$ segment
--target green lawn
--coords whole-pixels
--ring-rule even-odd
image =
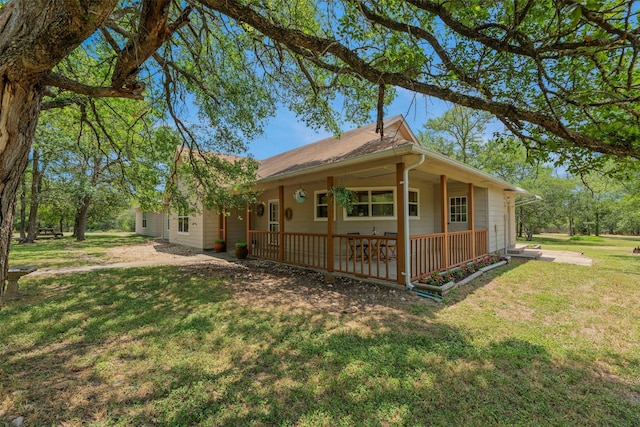
[[[68,235],[61,238],[45,237],[38,239],[32,244],[17,244],[17,237],[12,243],[10,248],[9,265],[13,267],[21,265],[28,265],[40,268],[78,266],[105,263],[105,254],[108,249],[113,247],[146,242],[149,238],[131,233],[119,232],[88,232],[86,236],[86,240],[78,243],[73,236]]]
[[[556,236],[535,236],[542,247],[583,252],[596,260],[593,267],[528,261],[497,268],[449,296],[442,305],[409,296],[403,301],[403,292],[384,290],[391,297],[377,300],[365,293],[357,298],[363,308],[354,314],[343,314],[345,285],[328,286],[311,280],[299,289],[286,288],[287,275],[259,276],[245,269],[238,275],[214,268],[162,267],[116,270],[46,278],[24,278],[20,285],[27,297],[4,305],[0,313],[0,419],[9,424],[13,416],[23,415],[28,425],[149,426],[311,426],[530,425],[586,426],[591,425],[640,426],[640,256],[631,254],[640,239],[605,238],[603,242],[570,241]],[[251,282],[267,277],[264,285]]]

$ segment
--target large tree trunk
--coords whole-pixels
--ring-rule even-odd
[[[81,2],[54,2],[50,0],[6,1],[0,9],[0,299],[6,282],[9,250],[14,216],[15,198],[20,181],[27,164],[30,147],[38,120],[42,103],[43,91],[42,79],[64,58],[81,43],[94,33],[117,4],[117,0],[85,0]]]
[[[28,230],[26,241],[28,243],[34,243],[36,236],[36,231],[37,215],[39,207],[40,194],[41,192],[43,171],[40,169],[39,154],[38,150],[33,149],[32,170],[32,179],[30,203]]]
[[[76,221],[76,226],[75,237],[78,242],[83,241],[86,239],[85,235],[87,223],[88,211],[89,205],[91,201],[91,196],[86,196],[81,200],[81,205],[77,212]]]
[[[7,260],[13,229],[15,199],[18,187],[28,162],[28,154],[39,116],[42,97],[42,87],[26,82],[13,82],[9,80],[6,74],[0,74],[0,218],[0,294],[2,294],[6,279],[8,264]]]

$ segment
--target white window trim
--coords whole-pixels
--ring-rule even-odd
[[[147,213],[143,211],[142,214],[141,221],[143,230],[144,229],[146,229],[148,224],[148,222]]]
[[[421,207],[420,202],[420,193],[419,189],[409,187],[409,192],[415,192],[417,195],[417,200],[415,204],[417,205],[417,213],[419,213],[415,216],[408,216],[410,220],[419,220],[420,218]],[[407,208],[407,215],[409,215],[409,212]],[[408,207],[409,203],[407,200],[407,205]]]
[[[268,227],[269,231],[273,231],[271,229],[271,225],[276,225],[278,226],[278,230],[280,230],[282,225],[280,223],[280,211],[281,207],[280,204],[279,199],[271,199],[267,201],[267,213],[266,211],[267,217]],[[276,219],[274,220],[271,219],[271,207],[272,205],[276,205],[278,209],[278,214]]]
[[[326,222],[328,221],[328,217],[319,217],[317,216],[318,210],[317,198],[318,194],[324,194],[328,193],[328,190],[316,190],[318,191],[314,191],[314,221],[321,222]],[[336,212],[335,207],[335,200],[333,204],[334,206],[334,213]],[[328,207],[328,203],[326,206]],[[320,205],[323,206],[325,205]]]
[[[180,231],[180,220],[181,218],[185,218],[187,219],[188,229],[190,230],[191,228],[191,223],[189,215],[184,215],[179,214],[182,213],[179,210],[177,217],[177,226],[176,228],[177,234],[182,235],[189,235],[190,231]]]
[[[394,187],[385,187],[361,187],[347,188],[355,192],[362,191],[387,191],[391,190],[393,194],[393,216],[372,216],[370,215],[365,217],[355,216],[348,216],[346,209],[342,208],[343,216],[343,221],[347,222],[350,221],[386,221],[397,220],[397,195]],[[371,206],[371,201],[369,201],[369,206]]]
[[[465,195],[462,195],[458,196],[453,196],[449,197],[448,212],[448,222],[454,224],[463,224],[468,223],[469,214],[468,209],[468,197]],[[452,215],[453,215],[451,211],[452,205],[452,201],[455,199],[465,199],[465,201],[464,205],[466,209],[464,214],[465,220],[463,221],[458,221],[452,220]]]

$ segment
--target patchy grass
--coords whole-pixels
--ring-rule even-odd
[[[604,242],[604,238],[600,236],[592,236],[580,235],[576,235],[571,237],[569,240],[574,241],[598,242]]]
[[[338,283],[330,287],[312,278],[304,282],[266,266],[259,275],[254,269],[225,269],[211,266],[178,268],[163,267],[110,271],[46,278],[24,278],[21,287],[27,298],[3,306],[0,336],[0,416],[8,425],[13,417],[24,416],[29,425],[104,426],[156,425],[161,426],[255,425],[259,426],[550,425],[640,425],[640,292],[638,285],[640,258],[606,238],[606,246],[576,246],[596,259],[594,267],[538,262],[516,262],[493,270],[471,284],[459,289],[441,305],[385,290],[391,297],[382,299],[371,292],[345,298],[348,289]],[[359,311],[345,315],[342,309],[357,303]]]
[[[105,254],[108,249],[119,246],[139,244],[148,241],[148,237],[136,235],[131,233],[114,233],[92,232],[86,234],[86,241],[78,242],[71,235],[56,239],[49,237],[38,239],[34,244],[19,244],[14,240],[10,246],[9,262],[10,266],[27,265],[34,266],[38,268],[64,267],[106,263]]]

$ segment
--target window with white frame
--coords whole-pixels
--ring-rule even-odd
[[[328,217],[328,195],[326,191],[318,191],[314,193],[315,215],[315,220],[326,220]]]
[[[142,228],[147,228],[147,212],[142,212]]]
[[[345,214],[347,219],[384,218],[395,218],[395,195],[393,189],[374,189],[370,190],[354,190],[358,200],[353,205],[353,212]]]
[[[418,191],[416,191],[410,190],[408,196],[408,216],[418,218],[419,216],[419,204]]]
[[[383,189],[360,190],[353,190],[356,194],[357,200],[353,205],[353,212],[345,214],[345,219],[351,220],[366,219],[392,219],[396,217],[396,203],[395,190],[390,188],[381,188]],[[314,200],[315,220],[326,220],[328,216],[328,197],[326,191],[316,191]],[[419,218],[419,194],[417,190],[409,190],[408,215],[413,218]]]
[[[189,230],[189,217],[186,211],[186,209],[182,208],[180,208],[178,212],[178,232],[181,233],[188,234]]]
[[[467,196],[462,196],[460,197],[450,197],[449,212],[450,212],[449,219],[450,223],[458,223],[467,222]]]

